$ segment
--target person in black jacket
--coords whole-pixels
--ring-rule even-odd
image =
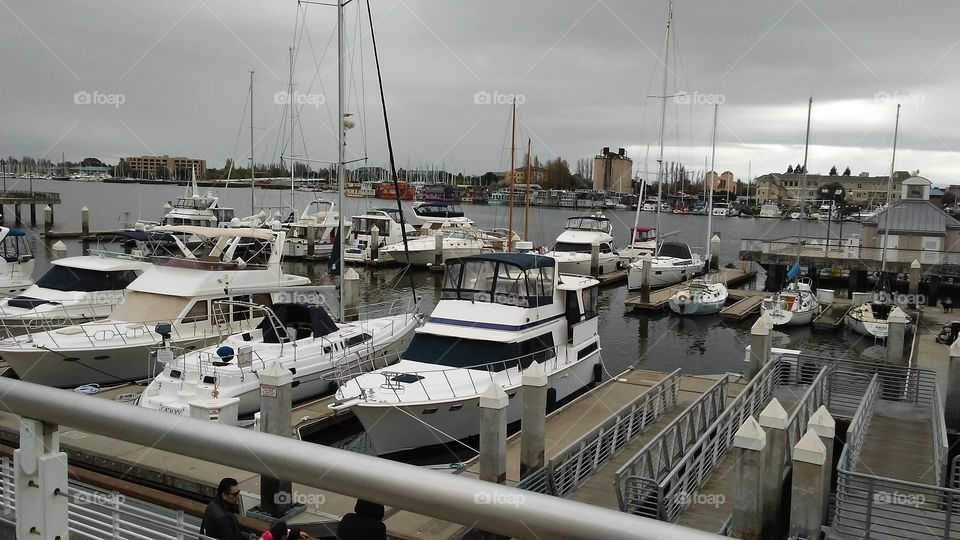
[[[384,512],[384,505],[364,500],[358,499],[353,513],[346,514],[339,523],[336,536],[340,540],[386,540],[386,528],[383,522]]]
[[[200,527],[200,533],[221,540],[242,540],[241,532],[237,516],[238,501],[240,492],[237,480],[230,478],[224,478],[219,483],[216,497],[207,505]]]

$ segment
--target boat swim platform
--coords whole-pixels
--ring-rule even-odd
[[[549,414],[546,419],[545,432],[545,457],[548,461],[590,432],[616,412],[670,377],[670,373],[641,369],[628,369]],[[387,512],[385,519],[390,536],[400,538],[434,538],[451,539],[464,537],[469,531],[469,527],[405,511]],[[680,374],[679,404],[648,427],[647,431],[637,436],[637,440],[649,440],[691,403],[712,387],[722,377],[728,377],[728,394],[732,399],[746,386],[747,381],[725,375],[710,376]],[[515,486],[520,478],[521,431],[508,438],[506,447],[507,457],[506,485]],[[455,473],[479,477],[479,459],[475,458],[467,462]],[[607,483],[607,489],[613,502],[611,508],[617,509],[616,497],[612,483]],[[621,450],[617,457],[634,455],[629,450]],[[611,475],[618,467],[611,467]]]
[[[667,307],[669,299],[676,291],[688,285],[692,280],[675,285],[658,289],[651,290],[650,295],[649,302],[644,302],[639,294],[632,296],[625,301],[627,309],[659,311]],[[723,268],[714,272],[719,273],[728,287],[735,287],[752,281],[756,276],[756,272],[739,268]],[[730,293],[732,297],[732,291]]]

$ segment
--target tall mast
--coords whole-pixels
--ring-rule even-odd
[[[662,186],[664,179],[663,160],[665,120],[667,93],[667,84],[670,47],[670,42],[673,12],[672,5],[672,0],[668,4],[668,16],[666,28],[665,49],[663,69],[663,79],[661,89],[661,109],[659,131],[658,174],[657,204],[656,217],[656,227],[658,238],[660,233],[660,223],[662,200]],[[656,251],[659,253],[659,243]]]
[[[524,222],[524,241],[528,241],[528,222],[529,216],[530,194],[530,189],[532,167],[531,158],[531,139],[528,137],[526,179],[526,198]]]
[[[705,253],[705,259],[708,269],[711,255],[710,251],[710,247],[712,231],[712,220],[714,181],[710,181],[707,211],[707,233]],[[715,103],[713,127],[712,143],[710,167],[713,171],[715,164],[715,151],[717,131],[717,122],[719,105]]]
[[[254,162],[254,135],[253,112],[253,81],[254,71],[250,70],[250,86],[249,90],[250,98],[250,170],[251,188],[250,192],[251,200],[251,215],[255,214],[255,200],[254,189],[255,185]]]
[[[516,103],[514,99],[512,106],[512,128],[511,145],[509,195],[508,228],[507,251],[512,252],[513,218],[514,194],[515,162],[515,142],[516,120]]]
[[[798,257],[799,257],[802,235],[804,215],[804,202],[807,179],[807,167],[811,117],[812,107],[812,97],[810,97],[808,103],[808,110],[805,141],[804,158],[801,173],[801,181],[799,202],[800,206],[800,217],[798,221]]]
[[[345,157],[345,126],[344,109],[345,77],[343,63],[345,51],[344,16],[343,0],[337,0],[338,76],[338,95],[337,132],[338,154],[337,170],[338,186],[338,206],[341,217],[338,222],[340,273],[340,292],[339,313],[341,322],[345,320],[345,315],[343,299],[343,282],[345,275],[343,267],[345,260],[345,243],[343,235],[343,217],[345,209],[343,198],[344,193]],[[400,232],[405,235],[405,230]]]
[[[893,209],[892,198],[893,178],[894,174],[896,150],[899,122],[900,104],[897,104],[892,158],[891,163],[890,174],[888,179],[887,194],[886,198],[887,202],[887,209],[883,212],[886,224],[883,237],[882,249],[881,272],[885,272],[886,258],[886,249],[890,232],[890,228]]]
[[[289,121],[290,125],[289,150],[291,174],[291,196],[290,203],[291,211],[295,212],[295,162],[293,161],[294,155],[294,126],[295,104],[293,86],[294,56],[294,48],[290,46],[289,51],[289,69],[288,104],[290,115]]]

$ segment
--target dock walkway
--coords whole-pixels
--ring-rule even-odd
[[[843,324],[844,317],[851,308],[851,301],[842,299],[834,299],[833,303],[825,309],[814,319],[813,324],[816,329],[831,330],[836,329]]]
[[[628,309],[649,310],[660,310],[667,306],[669,298],[678,290],[686,286],[691,280],[672,286],[654,290],[650,292],[649,302],[643,302],[641,295],[636,295],[629,298],[624,302]],[[756,272],[745,270],[738,268],[724,268],[718,270],[728,287],[734,287],[752,281],[756,276]]]

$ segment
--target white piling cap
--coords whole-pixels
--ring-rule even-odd
[[[911,264],[910,267],[912,269],[920,269],[921,267],[921,265],[918,260],[915,259]]]
[[[267,363],[265,369],[261,371],[259,376],[261,385],[281,386],[292,383],[293,377],[292,373],[288,370],[283,368],[277,359]]]
[[[541,365],[537,362],[532,362],[530,366],[522,372],[522,386],[532,386],[539,387],[546,386],[548,382],[548,378]]]
[[[949,351],[950,357],[960,357],[960,339],[956,339],[950,347]]]
[[[348,267],[344,273],[344,280],[359,280],[359,275],[357,271],[352,267]]]
[[[81,209],[81,212],[89,212],[89,208],[85,206],[84,205]]]
[[[378,234],[380,231],[379,227],[378,227],[375,225],[373,225],[370,230],[370,233],[373,234]]]
[[[825,406],[821,405],[809,419],[807,424],[809,429],[815,431],[819,437],[828,438],[832,439],[835,435],[835,428],[836,424],[834,419]]]
[[[507,407],[509,403],[509,398],[499,384],[493,382],[487,388],[481,395],[479,399],[479,405],[481,408],[496,409],[502,409]]]
[[[815,431],[808,429],[806,433],[793,448],[793,460],[818,465],[823,465],[826,461],[826,448]]]
[[[65,251],[68,249],[67,248],[63,241],[58,241],[53,244],[51,249],[54,251]]]
[[[757,320],[751,328],[751,335],[764,336],[769,335],[771,329],[773,325],[772,322],[766,314],[762,314]]]
[[[734,446],[739,448],[758,451],[762,451],[766,445],[766,434],[762,428],[753,417],[749,417],[735,433],[734,440]]]
[[[895,323],[906,324],[909,320],[909,319],[903,310],[899,306],[895,306],[890,312],[888,316],[888,323]]]
[[[718,234],[714,234],[711,238],[711,243],[719,243],[721,240]]]
[[[759,423],[762,427],[767,428],[782,430],[787,428],[789,420],[789,416],[777,398],[773,398],[770,402],[759,415]]]

